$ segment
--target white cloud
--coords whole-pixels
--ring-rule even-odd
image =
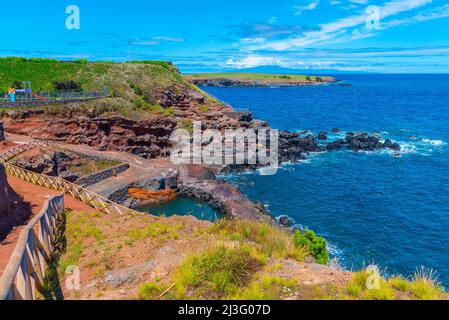
[[[437,7],[422,12],[412,17],[404,19],[397,19],[382,23],[381,28],[386,29],[397,26],[401,26],[408,25],[421,22],[449,17],[449,4],[445,4],[444,6]]]
[[[303,11],[310,11],[316,9],[320,2],[320,0],[312,0],[308,3],[303,5],[299,5],[295,6],[294,5],[295,15],[301,15]]]
[[[135,45],[148,46],[152,46],[160,44],[158,41],[146,40],[142,40],[136,39],[138,40],[130,41],[131,44]]]
[[[162,36],[158,36],[153,38],[155,40],[161,41],[174,42],[181,42],[186,41],[182,38],[178,38]]]
[[[229,67],[233,67],[241,69],[246,68],[250,68],[260,66],[274,65],[279,66],[283,66],[284,64],[283,59],[279,58],[259,56],[255,56],[251,55],[247,57],[240,60],[229,59],[225,64]]]
[[[369,1],[367,0],[349,0],[349,2],[357,4],[361,4],[365,5],[368,4]]]
[[[342,36],[345,36],[351,40],[351,34],[350,30],[366,23],[367,15],[365,14],[359,14],[336,20],[332,22],[319,25],[320,29],[319,31],[312,31],[306,32],[299,36],[284,40],[268,42],[260,45],[251,47],[250,50],[270,49],[273,50],[286,50],[313,45],[324,43],[322,42],[334,41],[338,39],[343,42]],[[432,0],[392,0],[379,7],[382,19],[415,9],[430,3],[432,3]]]

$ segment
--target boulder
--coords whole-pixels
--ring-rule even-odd
[[[343,139],[339,139],[335,141],[330,143],[326,146],[326,150],[329,151],[337,150],[341,149],[345,142]]]
[[[289,217],[285,215],[278,217],[279,225],[286,227],[290,227],[291,226],[291,222]]]
[[[393,142],[392,141],[388,139],[387,141],[386,139],[383,145],[385,148],[391,148],[393,146]]]
[[[320,132],[318,135],[318,139],[321,140],[326,140],[328,139],[327,132]]]

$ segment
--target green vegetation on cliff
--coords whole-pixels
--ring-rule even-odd
[[[51,91],[55,90],[54,83],[57,81],[65,81],[69,80],[81,83],[82,87],[84,91],[101,91],[106,87],[112,87],[124,81],[130,81],[135,80],[135,88],[140,81],[137,81],[140,76],[144,76],[147,82],[151,76],[152,83],[162,86],[170,83],[179,83],[188,84],[183,80],[178,71],[171,63],[160,61],[143,61],[128,63],[98,62],[88,62],[84,60],[72,61],[63,61],[48,59],[43,59],[35,58],[29,59],[17,57],[9,57],[7,58],[0,58],[0,90],[5,91],[15,82],[31,81],[33,90],[36,91]]]
[[[102,103],[97,100],[89,104],[85,109],[96,109],[100,112],[107,112],[116,111],[126,115],[126,110],[137,110],[149,113],[158,113],[173,116],[173,109],[169,108],[178,103],[189,104],[199,110],[206,110],[210,104],[218,103],[183,77],[175,66],[168,62],[158,61],[137,61],[129,63],[99,62],[88,62],[84,60],[72,61],[62,61],[47,59],[30,59],[14,57],[8,58],[0,58],[0,92],[6,92],[12,84],[20,88],[22,81],[30,81],[34,92],[59,92],[65,88],[74,88],[78,91],[91,92],[102,92],[107,89],[111,97],[107,103],[108,106],[114,106],[114,108],[97,108]]]
[[[368,300],[413,299],[448,299],[447,295],[436,280],[434,273],[421,269],[410,279],[394,277],[388,279],[380,277],[377,288],[370,290],[367,285],[371,274],[363,270],[353,273],[305,262],[306,256],[312,254],[306,246],[298,245],[294,234],[266,223],[240,220],[226,220],[213,224],[188,217],[154,217],[146,215],[106,215],[101,213],[71,212],[67,216],[66,238],[67,246],[59,261],[57,268],[59,276],[54,278],[64,283],[66,267],[76,265],[82,270],[82,291],[70,291],[61,286],[66,299],[139,299],[143,300],[164,299],[237,299],[250,300],[297,299],[301,300],[316,299]]]

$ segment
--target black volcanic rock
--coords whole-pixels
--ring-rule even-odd
[[[329,151],[338,150],[342,148],[342,146],[346,144],[346,142],[342,139],[340,139],[330,143],[326,146],[326,150]]]
[[[292,133],[287,131],[279,131],[279,160],[281,163],[286,162],[296,162],[303,159],[305,155],[311,152],[319,152],[324,150],[317,144],[313,135],[307,135],[305,138],[301,138],[300,134],[296,133]]]
[[[345,140],[348,149],[356,151],[373,151],[381,149],[401,150],[401,146],[397,143],[394,143],[390,140],[386,140],[383,144],[377,136],[371,136],[367,133],[357,134],[350,132],[346,136]],[[327,147],[328,150],[335,150],[335,145],[330,144]]]
[[[322,131],[322,133],[321,131],[318,135],[318,139],[321,140],[326,140],[328,139],[327,132]]]

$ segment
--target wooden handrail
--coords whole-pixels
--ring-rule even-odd
[[[48,146],[49,144],[45,142],[41,141],[34,141],[36,142],[27,143],[16,146],[8,150],[1,154],[0,155],[0,162],[4,163],[10,160],[16,156],[22,153],[40,146]]]
[[[35,300],[37,291],[41,290],[44,286],[45,270],[46,264],[50,263],[59,221],[61,220],[64,209],[64,195],[59,195],[53,197],[45,202],[44,206],[40,213],[33,218],[21,232],[16,247],[11,256],[4,272],[0,279],[0,300]]]
[[[50,144],[43,142],[33,142],[31,143],[22,145],[15,147],[0,155],[0,162],[2,162],[5,167],[7,173],[16,177],[22,180],[42,187],[59,191],[69,195],[85,204],[90,206],[107,214],[119,214],[121,215],[129,213],[136,214],[143,214],[139,212],[116,203],[87,189],[58,177],[52,177],[45,175],[36,173],[19,167],[7,162],[19,154],[40,146],[47,146]]]
[[[108,214],[123,214],[128,213],[143,214],[118,204],[75,184],[60,178],[43,175],[12,165],[9,160],[24,152],[40,146],[49,146],[44,142],[34,142],[17,146],[0,155],[0,161],[5,167],[7,173],[29,183],[62,192],[60,196],[55,196],[45,202],[44,206],[40,213],[30,221],[22,231],[15,249],[11,256],[6,269],[0,279],[0,300],[36,300],[36,292],[43,288],[45,276],[45,266],[51,261],[58,222],[61,218],[64,210],[64,193],[96,209]]]

